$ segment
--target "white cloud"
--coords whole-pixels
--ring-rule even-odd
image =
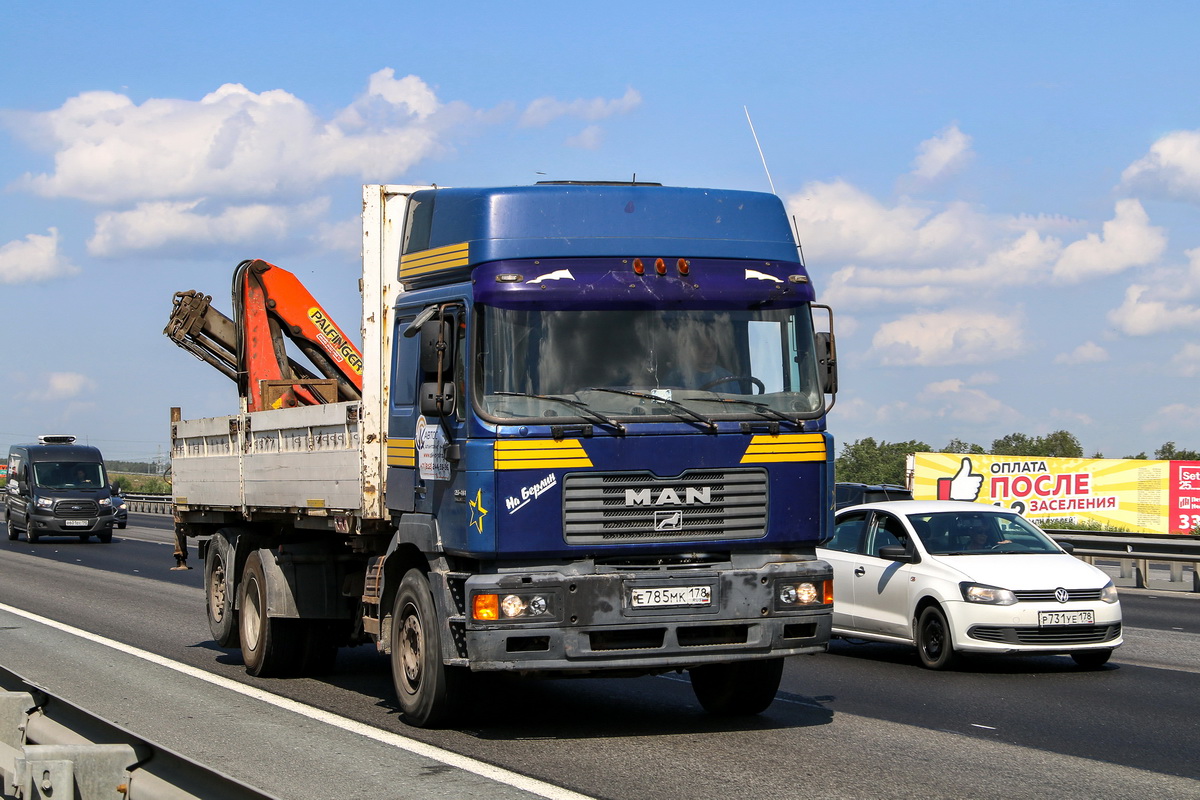
[[[26,399],[34,401],[43,401],[52,402],[72,399],[95,388],[95,382],[85,375],[74,372],[53,372],[44,375],[39,378],[36,385],[26,392]]]
[[[1018,420],[1020,415],[1010,407],[979,389],[969,387],[965,381],[957,379],[951,379],[928,384],[918,396],[919,401],[933,412],[936,416],[964,423],[979,424],[993,424]]]
[[[443,151],[443,131],[469,114],[460,104],[442,105],[428,86],[415,75],[397,79],[389,68],[371,75],[366,93],[329,120],[323,120],[303,101],[282,89],[256,93],[239,84],[226,84],[199,100],[151,99],[139,105],[114,92],[86,92],[68,100],[57,110],[39,113],[6,114],[7,125],[54,148],[54,170],[49,174],[25,175],[20,184],[44,196],[77,198],[102,204],[223,196],[266,197],[308,187],[334,176],[354,176],[380,181],[399,175],[416,163]]]
[[[536,99],[530,103],[520,117],[519,124],[524,127],[542,127],[559,118],[566,117],[578,118],[587,121],[595,121],[616,115],[628,113],[641,105],[642,98],[639,92],[630,86],[622,97],[614,99],[597,98],[586,100],[561,101],[552,97],[545,97]]]
[[[1171,362],[1172,374],[1182,377],[1194,378],[1200,375],[1200,344],[1187,343],[1173,356]]]
[[[913,176],[922,180],[931,181],[958,170],[970,159],[972,138],[961,131],[956,124],[952,124],[934,136],[922,142],[918,148],[918,155],[914,162]]]
[[[59,236],[58,229],[51,227],[46,235],[29,234],[22,240],[15,240],[0,246],[0,284],[15,284],[42,281],[64,276],[78,274],[79,270],[58,249]]]
[[[1149,225],[1149,218],[1140,202],[1134,199],[1125,199],[1117,202],[1113,219],[1103,223],[1101,235],[1093,233],[1067,246],[1053,269],[1053,276],[1062,282],[1078,282],[1091,278],[1115,274],[1130,267],[1153,263],[1166,250],[1167,240],[1162,228]]]
[[[569,146],[589,150],[594,150],[599,149],[603,141],[603,130],[600,126],[594,125],[590,125],[585,128],[578,134],[567,139],[565,143]]]
[[[207,246],[217,244],[257,244],[266,241],[282,241],[295,230],[307,232],[328,209],[328,198],[324,198],[299,206],[274,206],[262,204],[226,207],[211,214],[196,211],[203,201],[141,203],[134,210],[102,213],[97,216],[94,234],[87,244],[90,255],[109,258],[137,252],[162,252],[181,247]]]
[[[1109,354],[1104,348],[1089,340],[1067,353],[1061,353],[1054,359],[1055,363],[1072,365],[1079,364],[1103,362],[1109,360]]]
[[[911,314],[881,326],[873,338],[871,351],[886,365],[938,366],[995,362],[1019,353],[1024,347],[1021,325],[1017,318],[991,313],[974,313],[963,310],[948,310],[940,312]]]
[[[1147,285],[1135,284],[1127,287],[1122,305],[1108,313],[1107,319],[1120,330],[1128,335],[1141,336],[1150,335],[1178,328],[1188,328],[1200,325],[1200,310],[1197,306],[1156,299]]]
[[[1183,403],[1173,403],[1160,408],[1143,424],[1143,429],[1149,432],[1166,430],[1172,433],[1185,430],[1193,430],[1200,427],[1200,406],[1190,406]]]
[[[1154,143],[1147,154],[1126,168],[1122,175],[1122,185],[1128,190],[1138,190],[1144,193],[1196,202],[1200,200],[1200,131],[1176,131],[1163,136]]]

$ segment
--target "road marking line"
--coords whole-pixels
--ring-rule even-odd
[[[473,759],[469,757],[306,705],[293,700],[234,681],[173,660],[0,602],[0,609],[13,614],[121,652],[277,707],[411,753],[550,800],[595,800],[588,796]]]

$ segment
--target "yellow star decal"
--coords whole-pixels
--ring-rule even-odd
[[[488,511],[482,504],[482,491],[480,488],[474,500],[469,501],[470,513],[471,518],[469,522],[469,527],[476,527],[479,533],[483,534],[483,520]]]

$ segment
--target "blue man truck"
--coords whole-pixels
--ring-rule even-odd
[[[172,460],[176,538],[196,537],[204,563],[208,622],[218,645],[241,648],[246,667],[255,676],[330,670],[339,647],[371,642],[390,659],[399,709],[412,726],[447,725],[479,672],[566,676],[643,675],[687,670],[700,705],[716,714],[757,714],[771,705],[786,656],[824,651],[831,626],[832,573],[814,549],[831,532],[833,445],[824,421],[837,385],[831,310],[818,304],[779,198],[769,194],[628,183],[562,183],[487,189],[372,185],[363,188],[362,352],[348,345],[322,307],[267,284],[287,273],[265,261],[243,262],[235,279],[233,320],[215,311],[200,292],[179,293],[167,335],[238,382],[243,403],[235,416],[186,420],[172,409]],[[281,339],[287,336],[318,364],[316,372],[301,368]]]

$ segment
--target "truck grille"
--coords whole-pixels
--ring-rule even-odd
[[[54,507],[54,516],[60,518],[94,518],[99,514],[98,504],[93,500],[64,500],[56,503]]]
[[[609,544],[627,542],[649,543],[725,539],[751,539],[765,536],[768,499],[767,476],[764,470],[691,470],[672,478],[661,478],[647,472],[619,473],[577,473],[566,476],[564,483],[564,536],[568,544]]]

